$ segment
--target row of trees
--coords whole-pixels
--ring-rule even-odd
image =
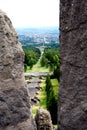
[[[57,124],[57,108],[58,94],[55,94],[54,86],[53,86],[51,82],[51,77],[52,79],[56,78],[58,81],[59,83],[60,79],[60,52],[57,47],[57,50],[55,47],[54,49],[52,48],[50,49],[45,49],[44,54],[42,56],[41,62],[41,66],[49,67],[50,69],[53,73],[53,75],[51,76],[48,75],[46,78],[46,89],[45,87],[46,94],[46,98],[47,96],[46,101],[47,109],[48,109],[50,113],[52,118],[53,124]]]
[[[48,67],[48,66],[53,70],[58,64],[59,66],[59,54],[60,54],[58,49],[46,49],[44,52],[44,53],[41,60],[41,66],[44,66]]]
[[[25,71],[27,70],[27,66],[31,67],[29,68],[31,69],[32,68],[34,64],[36,64],[38,60],[40,57],[41,53],[39,49],[38,48],[30,47],[28,45],[27,49],[26,47],[23,48],[25,55],[24,67]]]
[[[53,70],[53,74],[55,75],[53,75],[55,79],[56,77],[59,81],[60,73],[60,57],[59,59],[60,55],[60,52],[58,48],[56,49],[47,49],[45,50],[41,60],[40,62],[42,67],[45,66],[45,67],[49,67],[52,72]]]
[[[56,78],[58,81],[59,83],[60,73],[60,58],[59,60],[60,55],[60,51],[57,49],[59,48],[49,49],[46,48],[44,52],[40,61],[42,67],[49,67],[50,69],[53,73],[53,75],[51,76],[48,75],[46,78],[46,89],[45,87],[46,95],[46,102],[47,108],[50,112],[52,118],[53,124],[56,124],[57,122],[57,106],[58,96],[57,96],[58,94],[55,95],[54,87],[51,82],[51,78]],[[27,47],[23,48],[25,53],[25,72],[27,68],[27,66],[30,66],[31,69],[35,63],[36,64],[38,60],[39,59],[41,54],[39,49],[37,48],[32,47],[28,46],[30,47],[25,48]]]
[[[53,124],[57,124],[57,99],[58,99],[55,95],[54,89],[50,79],[50,78],[49,74],[46,78],[46,89],[45,87],[46,95],[46,103],[47,109],[48,109],[50,113],[52,118]]]

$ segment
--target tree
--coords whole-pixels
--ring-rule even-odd
[[[26,73],[27,69],[27,64],[24,64],[24,70]]]
[[[50,77],[51,76],[47,75],[46,80],[46,88],[45,89],[46,93],[50,93],[49,92],[52,86],[51,82]]]
[[[30,66],[30,70],[32,68],[34,64],[36,64],[40,56],[40,50],[37,48],[24,48],[25,55],[25,59],[24,64],[27,64],[25,65]]]
[[[52,91],[49,102],[48,103],[48,108],[47,108],[50,112],[52,119],[53,124],[57,124],[57,100],[56,100],[53,92]]]
[[[49,67],[51,71],[55,71],[53,70],[58,66],[60,66],[60,61],[59,56],[60,58],[60,53],[58,49],[46,49],[44,52],[43,56],[42,54],[41,62],[41,66]]]
[[[53,123],[56,124],[57,122],[57,100],[56,100],[53,88],[50,78],[49,74],[46,78],[46,89],[45,89],[47,96],[46,102],[47,108],[49,111],[51,115]]]
[[[40,61],[41,66],[44,67],[44,66],[48,67],[48,60],[44,57],[46,56],[43,56]]]
[[[59,82],[60,80],[60,66],[57,66],[54,70],[53,74],[54,78],[57,78]]]

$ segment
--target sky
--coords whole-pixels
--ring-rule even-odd
[[[59,0],[0,0],[0,9],[4,11],[8,15],[12,22],[14,27],[16,28],[21,27],[36,27],[53,26],[59,26]]]

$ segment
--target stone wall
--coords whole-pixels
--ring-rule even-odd
[[[10,20],[5,13],[0,10],[0,130],[36,130],[35,124],[31,113],[31,108],[29,96],[29,93],[25,84],[25,81],[23,73],[23,69],[24,55],[21,45],[18,41],[18,37],[16,32],[12,25],[12,24]]]
[[[87,130],[87,1],[85,0],[60,0],[60,32],[61,60],[61,66],[60,89],[59,95],[58,112],[58,124],[59,130]]]

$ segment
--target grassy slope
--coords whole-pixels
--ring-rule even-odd
[[[39,103],[32,107],[32,111],[34,115],[35,115],[38,108],[45,108],[46,110],[46,99],[45,86],[45,79],[41,81],[43,82],[39,85],[43,88],[38,92],[37,98],[38,97],[40,99],[40,103]],[[41,67],[40,62],[40,58],[37,63],[38,64],[35,64],[31,70],[29,68],[28,66],[27,72],[49,72],[49,69],[45,67]],[[57,79],[51,79],[52,84],[54,87],[55,96],[57,97],[58,95],[58,87],[59,85]]]
[[[52,83],[54,89],[55,97],[58,98],[59,85],[58,80],[56,79],[51,79],[51,83]]]
[[[35,115],[38,108],[45,108],[46,110],[46,96],[45,87],[46,83],[45,85],[45,79],[41,81],[43,82],[39,85],[43,88],[38,92],[37,98],[38,97],[40,99],[40,103],[36,104],[36,106],[33,106],[32,109],[32,113]],[[54,88],[55,96],[57,99],[58,97],[58,92],[59,86],[58,88],[59,84],[57,79],[51,79],[52,84]]]
[[[38,92],[37,98],[38,97],[40,100],[40,102],[34,106],[32,108],[32,112],[35,117],[38,108],[42,108],[46,109],[46,98],[45,87],[46,83],[45,85],[45,79],[41,81],[43,82],[39,85],[43,88]],[[37,64],[34,65],[32,69],[28,69],[30,68],[28,66],[27,72],[49,72],[49,69],[45,67],[41,67],[40,62],[40,58],[37,63]],[[58,79],[51,79],[52,85],[54,86],[54,90],[56,98],[58,97],[58,96],[59,86],[58,88],[59,84],[57,80]],[[57,128],[57,125],[55,125],[55,128]]]
[[[43,82],[39,85],[43,88],[38,92],[37,98],[38,97],[40,100],[40,102],[34,106],[32,108],[32,113],[35,115],[38,108],[42,108],[46,109],[46,99],[45,86],[45,79],[41,81]]]
[[[26,73],[27,72],[49,72],[49,69],[45,67],[41,67],[40,62],[40,58],[37,63],[38,64],[35,64],[32,68],[31,70],[28,66]]]
[[[47,109],[46,108],[46,94],[44,88],[45,90],[45,79],[41,81],[43,82],[39,85],[43,88],[38,92],[37,98],[38,97],[40,99],[40,103],[39,103],[32,107],[32,111],[35,116],[37,110],[39,107]],[[27,72],[49,72],[49,69],[45,67],[41,67],[40,62],[40,58],[37,63],[37,64],[34,65],[32,69],[31,70],[28,66],[27,69],[26,73]]]
[[[27,67],[27,71],[25,72],[49,72],[49,68],[43,67],[41,67],[40,60],[42,56],[41,56],[37,63],[32,67],[32,69],[29,68],[31,67]],[[39,47],[39,48],[41,52],[42,54],[44,50],[44,48],[43,47]]]

